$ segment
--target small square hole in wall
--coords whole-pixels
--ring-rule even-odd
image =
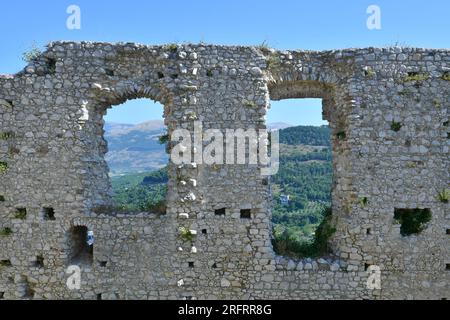
[[[446,229],[446,234],[449,235],[450,235],[450,229]]]
[[[44,268],[44,259],[41,255],[37,256],[35,261],[34,266],[37,268]]]
[[[220,209],[216,209],[215,211],[215,215],[218,216],[225,216],[226,212],[226,208],[222,208]]]
[[[108,76],[114,76],[114,71],[111,69],[105,69],[105,74]]]
[[[189,269],[190,268],[194,268],[194,262],[188,262]]]
[[[217,268],[217,264],[215,262],[211,267],[211,268],[216,269]]]
[[[446,266],[446,270],[449,271],[450,271],[450,263],[447,263]]]
[[[369,235],[373,234],[372,233],[372,232],[371,228],[367,228],[366,230],[366,234]]]
[[[0,300],[4,299],[5,292],[0,292]]]
[[[97,294],[97,300],[102,300],[103,298],[101,293],[99,294]]]
[[[243,219],[251,219],[251,209],[241,209],[240,212],[240,218]]]
[[[100,261],[99,263],[100,267],[106,267],[107,265],[107,261]]]
[[[207,229],[202,229],[202,234],[206,235],[207,233]]]
[[[5,197],[2,195],[0,195],[0,202],[5,202]]]
[[[43,208],[42,211],[42,215],[44,220],[47,221],[54,221],[56,220],[55,215],[54,209],[49,207],[50,208]]]
[[[372,264],[365,263],[364,266],[364,270],[367,271],[368,269],[371,265]]]

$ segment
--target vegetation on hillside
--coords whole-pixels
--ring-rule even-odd
[[[329,252],[329,246],[328,242],[330,238],[336,230],[332,223],[332,213],[330,207],[324,207],[322,210],[317,212],[322,220],[314,232],[312,239],[305,240],[301,240],[296,233],[296,229],[288,226],[287,225],[281,233],[278,229],[274,231],[273,246],[276,253],[283,256],[287,256],[295,258],[313,257],[317,257],[325,255]]]
[[[165,168],[151,173],[130,174],[129,175],[113,177],[112,180],[113,189],[115,193],[114,200],[115,204],[120,210],[133,212],[136,211],[147,211],[157,213],[165,213],[165,199],[167,191],[167,171]]]
[[[301,145],[320,146],[324,146],[331,147],[330,132],[330,128],[327,126],[316,127],[314,126],[295,126],[280,130],[280,143],[284,144],[293,145]]]

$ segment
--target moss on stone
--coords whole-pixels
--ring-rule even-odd
[[[446,81],[450,81],[450,72],[444,72],[444,73],[441,78],[441,79]]]
[[[193,242],[194,238],[194,234],[189,229],[185,227],[181,227],[179,230],[179,238],[184,241],[187,242]]]
[[[336,231],[336,229],[332,221],[332,213],[331,208],[326,208],[324,211],[324,218],[321,224],[317,228],[312,242],[300,242],[287,233],[283,233],[275,237],[272,242],[274,250],[277,254],[293,258],[314,258],[327,255],[329,252],[329,240]]]

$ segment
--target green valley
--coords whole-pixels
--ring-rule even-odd
[[[317,127],[297,126],[280,130],[280,171],[270,179],[272,191],[274,234],[274,247],[278,254],[293,256],[313,256],[319,251],[323,251],[321,240],[331,232],[324,222],[330,210],[332,171],[330,143],[330,130],[327,126]],[[161,213],[165,210],[164,198],[166,193],[167,172],[165,168],[148,173],[134,173],[111,177],[115,195],[114,199],[117,206],[124,211],[149,211]]]

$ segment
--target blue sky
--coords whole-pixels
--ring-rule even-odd
[[[440,48],[450,48],[450,20],[448,16],[450,9],[450,0],[370,0],[322,0],[294,1],[242,0],[172,1],[132,0],[123,1],[111,0],[82,0],[60,1],[48,0],[32,1],[15,0],[2,3],[2,18],[0,22],[0,73],[14,73],[22,69],[25,64],[20,57],[34,42],[40,47],[53,40],[131,41],[149,44],[158,44],[178,42],[204,42],[222,44],[258,45],[265,41],[271,46],[280,49],[331,49],[351,47],[384,46],[398,43],[410,46]],[[301,100],[277,102],[269,114],[269,122],[282,121],[294,124],[321,124],[321,111],[320,100]],[[110,121],[135,123],[143,120],[161,118],[163,107],[145,101],[134,101],[130,107],[113,109],[106,118]],[[367,7],[372,4],[381,7],[381,30],[370,30],[366,27]],[[81,30],[66,29],[67,7],[73,4],[81,8]]]

